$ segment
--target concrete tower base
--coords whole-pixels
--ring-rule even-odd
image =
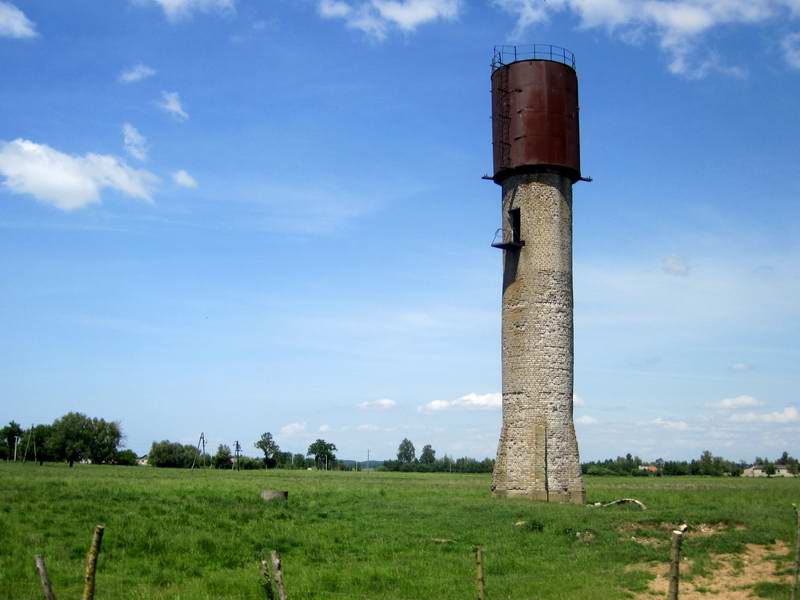
[[[585,494],[573,421],[573,361],[572,218],[572,181],[554,172],[511,176],[503,181],[503,211],[506,240],[513,238],[514,218],[524,247],[505,250],[502,313],[502,347],[503,419],[492,488],[496,496],[526,496],[534,500],[585,503]]]

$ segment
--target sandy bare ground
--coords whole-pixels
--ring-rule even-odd
[[[722,598],[728,600],[743,600],[757,598],[752,592],[753,586],[760,582],[790,583],[790,575],[776,575],[776,557],[788,556],[791,550],[783,541],[769,546],[747,544],[745,553],[737,555],[723,554],[714,556],[715,569],[712,576],[705,577],[694,577],[691,582],[682,578],[680,590],[680,600],[708,600],[712,598]],[[669,586],[669,564],[653,565],[632,565],[631,570],[640,570],[652,573],[657,576],[651,583],[648,591],[637,596],[637,600],[650,600],[666,598]],[[681,568],[682,574],[691,575],[692,564],[691,560],[684,560]]]

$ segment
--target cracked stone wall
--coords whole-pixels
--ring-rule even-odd
[[[526,496],[537,500],[584,503],[585,497],[573,420],[573,303],[572,280],[572,185],[569,179],[557,174],[541,173],[510,176],[503,183],[503,215],[506,240],[512,239],[509,211],[519,208],[521,219],[521,238],[526,244],[520,249],[505,250],[502,310],[502,356],[503,420],[492,486],[495,494]]]

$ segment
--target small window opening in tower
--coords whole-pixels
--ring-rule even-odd
[[[509,210],[509,221],[511,232],[511,239],[512,243],[517,244],[521,242],[521,210],[518,208]]]

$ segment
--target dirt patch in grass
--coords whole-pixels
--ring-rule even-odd
[[[746,546],[746,550],[742,555],[725,554],[713,556],[714,567],[712,575],[688,579],[682,577],[680,589],[681,600],[707,600],[711,598],[723,598],[727,600],[746,600],[759,597],[753,592],[756,586],[768,584],[788,584],[790,575],[777,574],[776,559],[790,554],[790,548],[782,541],[769,546],[750,544]],[[648,591],[636,596],[637,600],[646,600],[663,599],[669,591],[669,566],[665,564],[653,565],[633,565],[629,570],[650,572],[656,577],[650,583]],[[681,563],[682,574],[691,577],[692,563],[689,559]]]
[[[681,526],[676,523],[628,523],[621,528],[622,535],[639,544],[654,547],[664,545],[670,541],[672,532]],[[716,523],[706,523],[690,524],[688,532],[692,537],[707,537],[723,533],[731,529],[739,531],[744,530],[744,526],[738,525],[732,526],[727,523],[720,522]]]

